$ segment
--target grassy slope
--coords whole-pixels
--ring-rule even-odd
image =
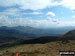
[[[45,44],[30,44],[18,45],[20,46],[17,45],[13,47],[8,48],[0,49],[0,55],[4,56],[8,56],[8,54],[7,55],[5,51],[8,50],[10,54],[9,55],[12,56],[11,53],[20,52],[22,52],[20,56],[25,56],[23,55],[32,56],[59,56],[58,52],[59,54],[59,51],[75,51],[75,40],[72,41],[69,41],[71,42],[64,44],[66,43],[62,43],[61,41],[54,42],[50,42]]]

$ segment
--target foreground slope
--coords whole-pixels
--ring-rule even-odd
[[[15,53],[13,54],[15,55],[16,52],[20,52],[20,56],[26,56],[24,55],[31,56],[59,56],[59,51],[75,51],[75,40],[71,41],[69,43],[65,44],[60,41],[55,42],[51,42],[43,44],[30,44],[18,45],[20,46],[17,45],[13,47],[2,49],[4,50],[0,49],[0,54],[3,56],[7,56],[5,55],[9,56],[7,55],[14,56],[11,54]],[[7,51],[9,52],[6,52]],[[9,53],[9,54],[8,55],[8,53]]]
[[[8,55],[6,56],[10,55],[11,56],[15,55],[16,52],[20,52],[20,56],[27,56],[25,55],[30,56],[59,56],[59,51],[75,51],[75,38],[74,40],[75,36],[75,30],[73,30],[67,33],[63,36],[59,37],[51,37],[45,36],[47,37],[41,37],[36,39],[32,39],[20,42],[18,43],[21,45],[10,46],[12,47],[8,46],[10,47],[5,47],[0,49],[0,55],[3,56],[4,56]],[[33,43],[27,43],[29,44],[25,43],[26,41],[35,42]],[[64,41],[69,41],[66,43],[64,43]],[[48,42],[45,41],[49,40],[48,41]],[[44,42],[46,43],[41,43]],[[7,53],[7,51],[8,51],[8,52]],[[8,53],[9,53],[10,54],[8,54]]]

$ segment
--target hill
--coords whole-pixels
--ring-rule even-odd
[[[8,41],[6,40],[9,38],[11,40],[15,40],[11,42],[10,41],[0,45],[0,47],[4,47],[2,46],[6,47],[10,46],[9,47],[17,45],[28,44],[43,44],[51,42],[61,41],[63,43],[68,43],[70,39],[71,40],[75,40],[75,30],[74,30],[67,32],[65,35],[57,37],[58,36],[45,36],[37,38],[15,38],[17,39],[11,38],[9,37],[4,40]],[[2,37],[2,39],[3,39],[3,38]],[[10,43],[10,44],[9,45],[9,43]]]
[[[7,55],[14,56],[16,52],[19,52],[20,54],[20,56],[26,56],[24,55],[31,56],[59,56],[59,51],[75,51],[75,30],[73,30],[68,32],[65,34],[65,35],[57,37],[58,36],[45,36],[33,39],[29,39],[25,40],[26,39],[20,39],[15,41],[9,42],[2,44],[0,44],[0,55],[3,56],[7,56],[5,55],[9,56]],[[69,42],[64,42],[67,41]]]
[[[14,44],[15,41],[16,45],[18,44],[20,45],[20,44],[44,44],[44,43],[48,43],[48,42],[62,41],[63,42],[63,41],[68,41],[68,40],[75,40],[75,30],[69,31],[69,32],[62,36],[57,37],[57,36],[43,36],[44,37],[34,38],[33,40],[32,38],[16,38],[16,37],[4,37],[2,36],[2,37],[0,37],[1,39],[0,39],[1,41],[9,41],[10,42],[12,40],[15,40],[11,42]],[[11,44],[7,46],[13,45]],[[7,42],[6,43],[5,45],[7,44]],[[10,41],[9,41],[10,40]]]
[[[25,55],[30,56],[60,56],[59,51],[75,51],[75,40],[71,41],[70,42],[65,44],[60,41],[52,42],[47,43],[43,44],[27,44],[17,45],[12,47],[8,47],[6,48],[0,49],[0,55],[3,56],[9,56],[7,55],[13,56],[17,53],[15,52],[19,52],[20,54],[20,56],[27,56]]]
[[[4,26],[0,27],[0,37],[6,36],[4,37],[11,36],[9,37],[13,36],[11,37],[23,38],[33,36],[31,33],[27,33],[27,31],[25,32],[24,30],[28,30],[24,27],[9,27]]]
[[[70,31],[60,38],[63,40],[75,40],[75,30],[71,30],[73,31]]]
[[[69,28],[71,27],[65,27],[59,28],[55,28],[43,29],[35,28],[27,26],[23,27],[25,26],[19,26],[13,27],[1,26],[0,29],[0,36],[10,36],[14,37],[23,38],[27,37],[30,38],[34,38],[44,36],[59,36],[63,35],[67,32],[75,28],[75,27]],[[58,32],[58,33],[57,34],[57,32]]]

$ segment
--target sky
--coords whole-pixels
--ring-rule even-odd
[[[39,28],[51,28],[55,27],[53,28],[60,27],[71,26],[75,26],[75,0],[0,0],[0,26],[7,26],[11,27],[18,26],[29,26]]]

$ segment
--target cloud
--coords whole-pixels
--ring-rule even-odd
[[[9,7],[17,4],[17,0],[0,0],[0,6],[5,7]]]
[[[51,12],[49,12],[45,15],[52,16],[52,17],[55,16],[55,13]]]
[[[20,17],[20,18],[11,19],[6,15],[13,16],[22,16],[24,14],[33,14],[34,15],[43,14],[42,12],[38,12],[34,11],[37,10],[46,8],[50,7],[49,8],[53,6],[61,5],[65,7],[70,8],[74,13],[75,11],[75,0],[60,0],[62,1],[58,0],[60,1],[56,0],[0,0],[0,6],[9,8],[5,10],[6,11],[0,12],[0,26],[26,26],[39,27],[44,28],[53,27],[57,27],[70,26],[74,25],[75,27],[75,22],[74,24],[75,21],[71,22],[73,21],[69,22],[69,21],[62,22],[64,21],[59,21],[58,19],[50,18],[56,16],[55,13],[51,12],[48,12],[46,15],[50,17],[47,19],[39,19],[41,20],[30,19],[29,17],[27,18]],[[24,9],[24,10],[28,9],[35,10],[31,13],[23,13],[25,12],[21,13],[20,11],[22,11],[19,9]],[[18,8],[12,8],[10,7],[15,6],[17,5],[20,7]],[[75,16],[72,16],[72,18],[75,18]]]
[[[39,28],[51,28],[60,27],[71,26],[75,26],[75,21],[59,21],[58,19],[50,18],[46,19],[42,20],[44,19],[39,20],[35,20],[31,18],[32,19],[28,18],[19,18],[11,19],[7,16],[2,15],[0,18],[0,26],[6,26],[10,27],[19,26],[29,26]]]
[[[17,26],[29,26],[33,27],[42,28],[53,27],[53,24],[56,24],[56,22],[53,22],[51,18],[51,20],[46,19],[42,20],[36,20],[28,18],[19,18],[11,19],[6,16],[2,15],[0,18],[0,26],[6,26],[10,27]]]
[[[75,0],[62,0],[61,5],[65,7],[72,9],[70,10],[75,10]]]
[[[7,9],[5,11],[1,12],[0,11],[0,15],[8,15],[15,16],[19,16],[19,13],[18,13],[20,10],[16,8],[11,8]]]
[[[33,12],[31,13],[23,13],[26,14],[33,14],[33,15],[44,14],[41,12]]]
[[[73,18],[74,19],[75,19],[75,15],[71,17]]]
[[[49,7],[60,5],[64,6],[65,7],[72,9],[70,10],[75,10],[75,0],[0,0],[0,6],[5,7],[9,7],[18,5],[20,7],[18,8],[25,9],[29,9],[34,10],[43,9]]]
[[[72,12],[75,13],[75,9],[73,9]]]
[[[8,16],[1,15],[0,20],[0,26],[10,26],[11,22],[9,21]]]
[[[25,9],[29,9],[33,10],[44,9],[45,8],[55,6],[60,4],[56,1],[50,0],[0,0],[0,6],[5,7],[9,7],[18,5],[20,7],[18,8]]]

